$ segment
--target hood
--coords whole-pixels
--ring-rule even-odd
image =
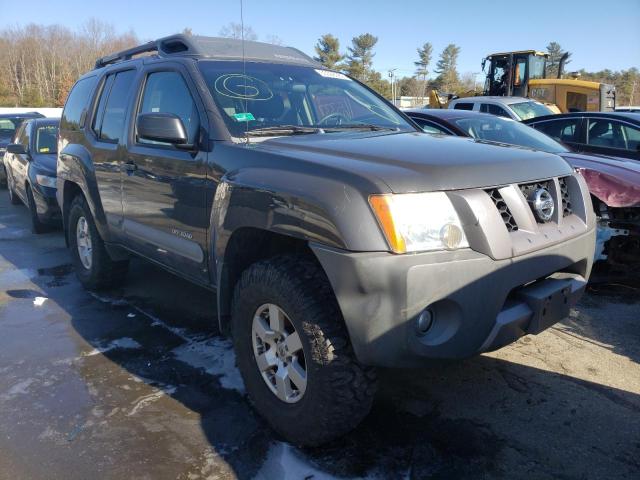
[[[56,176],[57,160],[57,154],[32,154],[32,159],[31,163],[38,169],[51,176]]]
[[[281,137],[262,141],[257,148],[265,149],[273,153],[321,163],[326,166],[349,171],[381,180],[395,193],[465,189],[518,183],[571,174],[571,168],[563,159],[556,155],[513,146],[492,144],[468,138],[430,135],[416,132],[407,133],[368,132],[364,133],[335,133]]]
[[[586,181],[590,191],[593,195],[610,207],[629,207],[640,206],[640,162],[619,157],[613,157],[572,153],[560,154],[574,167],[579,169]]]

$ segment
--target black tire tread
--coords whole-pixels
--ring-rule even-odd
[[[31,225],[32,233],[37,234],[46,233],[50,228],[38,218],[37,209],[31,188],[28,185],[26,188],[26,194],[28,202],[27,208],[29,208],[31,219]]]
[[[113,261],[106,250],[104,243],[97,230],[93,217],[83,196],[79,194],[73,199],[69,208],[68,236],[71,253],[80,281],[87,289],[98,290],[112,287],[122,282],[127,273],[129,264],[128,260],[120,261]],[[94,254],[92,266],[93,272],[89,275],[84,275],[80,272],[87,271],[84,268],[77,255],[77,250],[75,246],[75,228],[76,222],[72,221],[74,214],[74,209],[80,209],[87,220],[91,233],[92,249]]]
[[[370,411],[377,384],[377,376],[374,368],[365,366],[357,362],[341,313],[329,282],[324,273],[316,263],[301,256],[284,255],[258,262],[245,270],[235,288],[233,301],[234,319],[237,307],[242,303],[244,293],[263,282],[274,283],[290,293],[298,296],[305,313],[303,324],[304,333],[311,339],[313,361],[328,368],[328,382],[321,391],[313,409],[313,422],[293,422],[293,428],[284,429],[272,424],[275,430],[295,444],[303,446],[316,446],[347,433],[357,426]],[[261,412],[269,422],[268,414]],[[260,410],[254,399],[253,404]]]

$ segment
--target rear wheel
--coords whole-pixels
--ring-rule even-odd
[[[106,288],[120,283],[125,277],[128,267],[128,261],[112,261],[96,228],[94,220],[83,196],[78,194],[73,200],[70,207],[67,233],[72,258],[78,278],[85,287],[91,289],[97,289]]]
[[[348,432],[357,426],[370,410],[376,386],[375,370],[357,363],[343,320],[329,284],[321,269],[314,263],[301,257],[283,256],[254,264],[245,271],[235,288],[232,318],[232,331],[238,366],[241,372],[250,398],[256,409],[274,429],[292,443],[303,446],[319,445]]]
[[[48,225],[41,221],[38,216],[37,209],[34,196],[30,186],[26,186],[26,191],[28,206],[30,212],[32,231],[35,234],[40,234],[45,232],[49,230]]]

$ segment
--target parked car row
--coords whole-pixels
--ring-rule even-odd
[[[587,285],[594,257],[596,222],[587,181],[567,163],[577,156],[543,133],[510,120],[457,109],[410,113],[412,120],[357,80],[326,68],[298,50],[275,45],[227,39],[174,35],[98,59],[95,68],[77,80],[67,99],[59,125],[55,190],[67,245],[80,282],[91,290],[123,282],[132,255],[144,257],[177,275],[215,291],[220,331],[232,333],[238,366],[253,405],[273,428],[296,445],[318,445],[353,429],[370,410],[376,386],[376,367],[419,366],[433,359],[459,359],[500,348],[527,334],[538,334],[566,316]],[[53,188],[53,121],[33,120],[21,127],[5,158],[11,198],[35,205],[35,222],[56,217],[37,208],[49,206]],[[510,105],[520,119],[543,113],[537,105]],[[422,129],[451,135],[428,135],[415,124],[421,122]]]

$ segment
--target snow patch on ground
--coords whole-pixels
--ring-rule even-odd
[[[130,305],[128,301],[124,299],[117,299],[110,297],[99,295],[93,292],[87,292],[96,299],[103,303],[109,304],[113,306],[125,306]]]
[[[190,339],[182,345],[172,350],[173,355],[179,360],[195,368],[202,368],[209,374],[218,376],[222,388],[233,389],[243,394],[245,390],[240,373],[236,367],[235,362],[235,356],[231,341],[218,337],[214,337],[209,339],[199,340]]]
[[[162,390],[158,390],[150,394],[140,397],[132,402],[133,406],[132,410],[126,416],[132,416],[138,413],[140,410],[157,401],[163,397],[175,393],[177,387],[170,385],[166,385]]]
[[[0,396],[1,400],[9,400],[19,395],[23,395],[28,393],[28,389],[31,384],[35,382],[35,379],[29,378],[18,383],[13,385],[6,393]]]
[[[254,480],[270,480],[274,479],[285,480],[311,479],[316,480],[335,480],[338,478],[319,470],[307,462],[303,455],[297,449],[286,443],[278,442],[271,447],[268,453],[265,461]]]
[[[84,357],[97,355],[117,348],[126,349],[137,349],[142,348],[140,344],[131,338],[127,337],[124,337],[119,339],[114,340],[104,345],[99,346],[88,352],[82,354]]]
[[[187,329],[171,326],[153,314],[123,299],[116,299],[91,293],[98,301],[116,306],[129,306],[152,321],[151,326],[165,329],[183,340],[184,344],[172,350],[172,352],[176,359],[196,368],[202,368],[209,374],[218,376],[220,384],[223,388],[232,389],[244,394],[245,390],[241,376],[235,365],[235,356],[231,341],[220,337],[207,338],[202,335],[189,334]],[[102,353],[99,348],[84,356]]]

